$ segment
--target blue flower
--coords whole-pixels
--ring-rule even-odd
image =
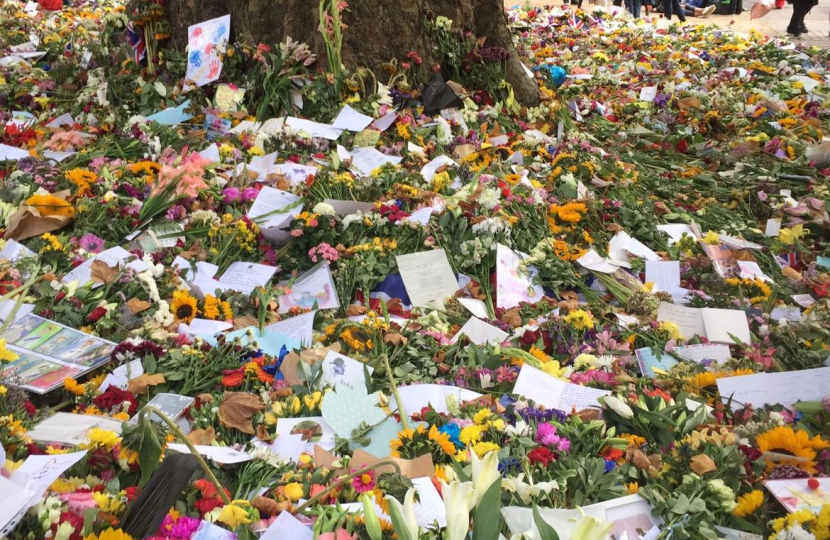
[[[464,446],[460,440],[460,428],[457,424],[449,423],[439,428],[439,432],[446,434],[455,447],[459,448]]]
[[[617,463],[615,461],[611,460],[605,460],[605,472],[608,473],[612,471],[617,467]]]

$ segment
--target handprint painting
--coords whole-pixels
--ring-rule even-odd
[[[230,32],[230,14],[188,27],[188,62],[186,74],[187,84],[198,86],[202,86],[218,79],[222,71],[222,61],[221,57],[227,45]]]

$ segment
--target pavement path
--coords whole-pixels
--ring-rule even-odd
[[[748,33],[752,29],[764,35],[776,36],[785,34],[792,12],[792,6],[787,4],[781,9],[774,9],[761,19],[750,20],[750,8],[755,4],[755,0],[744,0],[744,11],[740,16],[718,15],[711,15],[705,18],[688,18],[695,23],[713,24],[726,28],[731,28],[738,32]],[[826,49],[830,49],[830,0],[819,0],[819,4],[813,8],[805,19],[805,23],[810,31],[796,40],[810,46],[814,45]],[[561,5],[563,0],[528,0],[531,5]],[[507,7],[516,5],[516,0],[504,0]],[[591,9],[590,0],[584,0],[583,9]],[[659,27],[666,21],[656,20]]]

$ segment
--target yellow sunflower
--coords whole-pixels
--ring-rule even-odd
[[[739,517],[746,517],[752,514],[762,506],[764,502],[763,492],[759,490],[754,490],[737,498],[737,505],[733,511],[733,514]]]
[[[434,424],[430,428],[428,436],[430,440],[437,444],[446,455],[454,455],[456,451],[454,444],[451,441],[449,435],[438,430],[439,429]]]
[[[771,452],[785,456],[792,456],[797,459],[788,459],[781,457],[775,462],[767,458],[767,471],[773,470],[777,465],[792,465],[798,467],[806,472],[816,474],[815,459],[817,451],[830,447],[829,443],[817,435],[811,439],[805,430],[795,430],[788,426],[781,426],[772,429],[758,436],[755,444],[762,453]]]
[[[197,300],[186,291],[176,291],[173,295],[173,300],[171,306],[171,310],[177,321],[183,322],[188,324],[197,316]]]

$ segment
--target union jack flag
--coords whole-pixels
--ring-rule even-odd
[[[126,34],[127,40],[133,49],[136,63],[140,63],[144,58],[146,54],[146,43],[143,31],[140,30],[136,31],[134,23],[131,21],[127,23]]]
[[[584,25],[584,20],[581,19],[581,17],[578,21],[575,14],[575,10],[573,10],[570,14],[569,25],[573,28],[577,29],[581,29]]]

